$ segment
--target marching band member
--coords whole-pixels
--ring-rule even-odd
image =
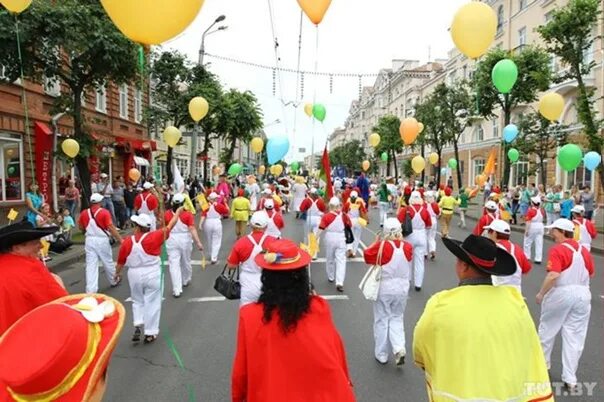
[[[343,287],[346,271],[346,244],[345,227],[351,227],[352,223],[347,215],[342,213],[340,201],[337,197],[332,197],[329,202],[329,212],[323,215],[319,227],[319,236],[325,231],[326,268],[328,281],[336,283],[336,288],[338,292],[343,292]]]
[[[228,216],[229,212],[228,206],[222,203],[217,202],[219,197],[217,193],[213,192],[208,196],[208,205],[206,210],[202,212],[202,217],[200,221],[200,228],[205,232],[210,254],[212,264],[216,264],[221,246],[222,236],[222,217]]]
[[[579,241],[580,244],[588,250],[591,250],[591,246],[592,240],[597,237],[597,232],[593,222],[584,218],[585,208],[581,205],[575,205],[571,210],[572,220],[575,225],[575,230],[579,235],[574,238]]]
[[[284,227],[284,221],[282,216],[279,211],[275,210],[275,202],[271,199],[267,199],[263,204],[264,208],[264,212],[267,217],[268,225],[266,231],[267,234],[275,238],[281,238],[281,231]]]
[[[427,237],[427,252],[430,256],[431,261],[435,259],[436,245],[436,238],[438,219],[440,215],[440,211],[439,206],[435,199],[434,193],[431,191],[426,191],[425,194],[426,207],[430,215],[432,224],[430,228],[426,231]]]
[[[299,218],[300,212],[300,208],[302,203],[305,199],[307,190],[308,188],[304,182],[304,178],[300,176],[297,176],[294,185],[292,186],[293,198],[293,209],[296,214],[296,218]]]
[[[498,206],[496,202],[492,201],[487,201],[485,205],[485,212],[476,225],[472,233],[477,236],[486,235],[485,227],[490,225],[497,217]]]
[[[348,200],[344,202],[343,212],[347,214],[352,223],[352,230],[354,238],[354,242],[347,246],[348,256],[351,258],[356,256],[361,238],[362,231],[362,227],[359,222],[359,218],[367,219],[367,211],[366,206],[362,198],[359,198],[358,191],[352,191]]]
[[[259,202],[257,209],[258,210],[263,210],[265,209],[264,204],[267,200],[273,200],[274,204],[274,207],[275,211],[281,212],[280,211],[282,205],[282,201],[281,198],[277,195],[273,193],[273,191],[269,188],[265,188],[262,193],[262,197]]]
[[[155,194],[151,191],[154,186],[149,182],[145,182],[143,185],[143,192],[135,197],[134,204],[136,214],[144,214],[148,215],[151,220],[152,224],[152,230],[155,230],[157,225],[157,217],[156,217],[159,206],[159,201]]]
[[[531,197],[531,205],[525,217],[526,226],[524,238],[524,253],[531,259],[532,250],[531,249],[534,242],[535,246],[535,256],[534,260],[535,264],[541,264],[543,252],[544,224],[543,223],[545,215],[544,210],[540,207],[541,201],[541,196]]]
[[[326,207],[323,199],[319,197],[318,190],[314,187],[309,190],[307,198],[304,199],[300,205],[300,212],[306,213],[305,239],[308,239],[308,236],[312,231],[317,237],[320,223],[323,215],[326,211]],[[312,259],[316,259],[316,255],[314,255]]]

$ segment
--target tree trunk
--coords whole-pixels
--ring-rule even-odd
[[[425,161],[425,146],[423,143],[421,146],[421,155],[424,159]],[[425,168],[424,169],[421,173],[421,181],[425,184],[426,184],[425,175]]]
[[[204,143],[203,154],[204,158],[203,163],[203,174],[204,186],[205,186],[209,179],[208,170],[208,159],[209,159],[208,155],[210,142],[209,139],[209,133],[207,133],[205,129],[204,132]]]
[[[437,150],[438,154],[438,158],[436,176],[436,183],[437,187],[439,187],[441,182],[441,150]]]
[[[172,169],[173,151],[173,147],[168,146],[167,156],[166,169],[168,184],[169,187],[173,182],[174,181]]]
[[[398,167],[396,158],[396,154],[394,150],[392,150],[392,157],[394,165],[394,172],[395,178],[399,179],[398,178]]]
[[[547,174],[546,170],[547,168],[544,162],[544,159],[540,157],[539,165],[540,171],[540,175],[541,183],[543,186],[545,191],[546,189],[547,191]]]
[[[75,162],[82,188],[81,197],[81,211],[89,207],[89,201],[91,194],[91,178],[88,163],[88,158],[79,155],[75,158]],[[81,100],[83,89],[75,86],[72,90],[74,104],[73,102],[74,138],[80,144],[85,143],[83,139],[85,135],[83,131],[83,122]]]
[[[508,157],[507,156],[508,151],[510,148],[508,143],[502,140],[503,155],[502,157],[504,162],[503,175],[500,185],[501,187],[509,185],[509,180],[512,166]],[[511,111],[509,103],[509,94],[505,95],[504,120],[504,127],[510,124],[511,118]]]
[[[387,160],[386,172],[386,176],[389,176],[390,174],[391,159],[389,157]]]
[[[463,186],[462,180],[461,165],[459,159],[459,153],[457,139],[453,144],[454,148],[454,152],[455,158],[457,162],[457,168],[456,166],[458,185],[458,190],[460,191]]]

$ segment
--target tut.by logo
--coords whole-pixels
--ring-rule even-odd
[[[597,382],[580,382],[572,387],[567,387],[564,382],[540,383],[525,383],[525,389],[526,395],[542,395],[547,394],[550,387],[554,396],[571,396],[575,397],[584,396],[590,397],[594,396],[594,391],[597,385]]]

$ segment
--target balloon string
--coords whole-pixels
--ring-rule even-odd
[[[279,86],[280,96],[280,102],[282,110],[283,118],[283,124],[285,128],[285,133],[289,138],[289,132],[287,120],[287,112],[286,112],[283,100],[284,99],[283,82],[281,76],[281,69],[279,65],[279,61],[280,59],[278,47],[279,47],[278,39],[276,35],[276,32],[273,14],[273,10],[271,0],[267,0],[268,5],[272,36],[274,52],[275,60],[275,67],[273,71],[276,75]]]
[[[19,22],[17,14],[14,14],[15,22],[17,45],[18,56],[19,60],[22,95],[24,108],[25,126],[25,133],[28,143],[28,148],[30,163],[32,181],[35,185],[36,181],[34,167],[34,162],[31,137],[29,115],[27,97],[25,85],[26,85],[24,77],[23,61],[22,57],[19,26]]]
[[[300,82],[300,68],[301,60],[302,38],[303,16],[303,12],[301,9],[300,14],[299,34],[298,43],[298,48],[296,82],[296,87],[295,102],[299,101],[299,95],[301,83]],[[298,113],[296,109],[294,113],[293,136],[292,147],[295,153],[296,147],[297,118]]]

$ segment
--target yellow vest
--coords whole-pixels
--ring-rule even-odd
[[[250,207],[250,202],[247,198],[243,197],[238,197],[233,200],[232,204],[231,213],[231,217],[236,221],[245,221],[247,222],[249,218],[249,214],[251,206]]]
[[[527,306],[517,289],[507,286],[474,285],[455,288],[437,293],[430,298],[423,314],[415,327],[413,343],[413,353],[416,364],[424,370],[430,402],[471,401],[485,400],[492,401],[554,401],[544,356],[536,329]]]
[[[445,196],[440,199],[439,206],[442,210],[441,213],[444,215],[452,215],[454,211],[453,211],[455,206],[460,204],[460,201],[455,198],[451,196]]]

